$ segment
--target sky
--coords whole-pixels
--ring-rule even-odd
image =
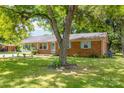
[[[39,28],[35,27],[35,30],[31,32],[31,36],[38,36],[46,34],[51,34],[50,31],[46,31],[42,28],[37,27]]]
[[[53,34],[49,31],[47,31],[43,29],[43,28],[38,26],[36,22],[33,22],[33,24],[35,28],[34,27],[35,30],[31,32],[31,36],[38,36],[48,34]]]

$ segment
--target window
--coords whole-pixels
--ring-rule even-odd
[[[23,47],[23,49],[30,50],[31,50],[31,44],[24,44]]]
[[[41,43],[40,45],[40,49],[46,50],[48,47],[47,43]]]
[[[91,48],[91,41],[82,41],[81,44],[81,48]]]

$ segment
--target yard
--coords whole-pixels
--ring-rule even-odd
[[[32,88],[33,87],[37,88],[46,87],[63,87],[72,88],[91,87],[124,87],[124,58],[123,58],[119,55],[112,58],[89,58],[73,57],[69,57],[68,60],[71,63],[76,63],[78,64],[78,68],[77,69],[69,70],[64,70],[64,71],[52,69],[48,68],[48,65],[53,61],[58,60],[58,57],[54,56],[50,57],[38,58],[18,58],[0,59],[0,87],[28,87]]]

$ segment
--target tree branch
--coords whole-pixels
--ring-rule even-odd
[[[48,18],[46,19],[51,20],[49,16],[47,14],[43,13],[36,13],[23,10],[25,11],[16,11],[15,9],[3,6],[0,6],[0,8],[2,8],[13,12],[19,15],[23,18],[30,19],[30,18],[38,16],[42,18]]]
[[[71,30],[72,19],[74,15],[75,9],[76,11],[77,6],[72,5],[68,6],[68,8],[67,12],[68,10],[67,15],[65,18],[64,23],[64,34],[63,32],[64,36],[63,34],[64,37],[62,38],[69,38],[69,37]]]
[[[61,43],[62,39],[60,34],[59,31],[56,20],[54,16],[54,14],[51,6],[50,5],[46,8],[48,8],[48,13],[50,17],[51,21],[50,19],[50,23],[52,27],[54,33],[59,43]]]

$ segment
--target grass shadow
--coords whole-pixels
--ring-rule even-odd
[[[8,59],[4,59],[4,61],[1,61],[0,64],[0,87],[24,87],[48,87],[62,87],[73,88],[92,87],[124,87],[124,61],[123,63],[124,58],[123,58],[116,56],[114,57],[116,58],[90,58],[72,57],[68,57],[68,61],[71,63],[77,63],[79,67],[77,69],[71,70],[58,71],[55,69],[48,69],[48,66],[52,61],[57,60],[58,60],[58,57],[54,56],[55,57],[45,58],[29,58],[21,59],[23,58]]]

